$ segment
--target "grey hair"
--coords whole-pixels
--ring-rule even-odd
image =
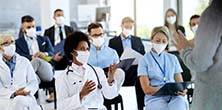
[[[10,39],[14,40],[14,37],[10,34],[0,34],[0,44],[4,43],[7,39],[12,38]]]

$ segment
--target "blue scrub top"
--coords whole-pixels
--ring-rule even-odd
[[[119,62],[119,58],[117,53],[116,50],[113,49],[105,45],[102,45],[101,49],[100,50],[96,50],[96,47],[92,45],[91,44],[90,51],[90,56],[88,62],[90,65],[97,66],[97,67],[104,68],[109,67],[110,64],[118,63]]]
[[[152,51],[147,52],[139,62],[138,67],[138,76],[147,76],[149,77],[150,85],[154,87],[158,87],[161,88],[165,83],[170,82],[175,82],[174,75],[182,72],[182,69],[178,60],[176,56],[172,54],[165,52],[163,52],[159,55],[151,50]],[[162,68],[164,68],[164,61],[165,63],[165,75],[166,81],[164,81],[164,76],[161,70],[158,65],[154,59],[155,58],[161,67]],[[150,95],[146,95],[147,98],[153,97]],[[153,54],[153,58],[152,56]]]

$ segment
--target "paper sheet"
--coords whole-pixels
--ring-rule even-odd
[[[134,50],[130,48],[126,48],[126,50],[125,48],[120,58],[120,60],[128,59],[133,58],[135,58],[134,63],[133,61],[132,65],[138,65],[139,60],[143,57],[143,55]]]

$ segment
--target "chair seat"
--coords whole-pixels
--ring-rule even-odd
[[[57,109],[57,103],[56,92],[55,83],[55,79],[54,77],[52,81],[45,82],[41,82],[39,85],[39,87],[40,89],[53,88],[55,100],[54,98],[54,109]],[[38,98],[38,90],[37,93],[35,95],[36,98]]]
[[[112,99],[105,99],[104,97],[104,105],[106,106],[107,110],[111,110],[111,105],[114,104],[115,108],[115,110],[118,110],[118,104],[121,104],[121,110],[123,110],[123,103],[122,96],[119,94],[118,96]]]
[[[54,87],[55,85],[55,80],[54,77],[52,81],[45,82],[41,82],[39,85],[39,88],[45,88]]]

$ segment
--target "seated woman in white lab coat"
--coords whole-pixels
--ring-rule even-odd
[[[104,72],[101,68],[92,66],[87,64],[88,59],[89,57],[89,53],[90,43],[87,35],[81,32],[74,32],[67,37],[65,41],[64,47],[65,55],[73,62],[67,68],[65,72],[60,76],[56,79],[57,101],[58,99],[58,110],[86,110],[91,109],[102,110],[106,110],[105,106],[103,104],[103,96],[108,99],[110,99],[114,98],[117,91],[116,82],[114,79],[114,72],[109,70],[107,79],[104,73]],[[110,70],[114,70],[118,67],[114,66],[116,67],[110,67],[111,69]]]
[[[13,37],[10,35],[0,35],[0,110],[41,110],[40,106],[37,103],[34,97],[35,92],[38,90],[38,82],[35,73],[31,64],[28,59],[19,55],[15,53],[15,45]]]

